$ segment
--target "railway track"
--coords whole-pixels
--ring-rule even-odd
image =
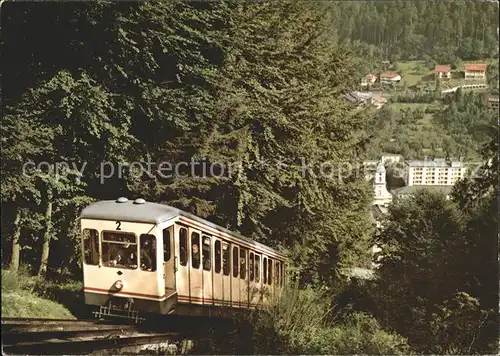
[[[26,319],[22,318],[2,318],[2,347],[5,354],[43,355],[70,354],[88,354],[100,350],[117,349],[127,347],[151,344],[157,344],[181,340],[181,333],[171,332],[159,332],[146,329],[142,331],[141,326],[89,320]]]

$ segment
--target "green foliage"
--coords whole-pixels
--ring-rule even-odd
[[[381,59],[395,58],[406,59],[425,59],[424,56],[432,57],[441,63],[455,62],[457,57],[468,60],[490,57],[497,51],[498,45],[496,35],[498,25],[498,4],[487,2],[437,2],[430,0],[416,2],[401,1],[381,2],[362,1],[354,2],[336,2],[332,4],[330,13],[332,37],[340,41],[358,41],[364,44],[365,48],[376,46]]]
[[[17,273],[4,269],[3,268],[1,273],[2,283],[2,292],[14,292],[23,290],[32,291],[36,283],[36,279],[29,276],[26,266],[22,266]]]
[[[496,119],[490,109],[485,105],[483,95],[471,92],[465,93],[458,91],[454,95],[446,96],[440,104],[432,94],[416,94],[396,95],[390,100],[395,102],[385,106],[377,112],[373,119],[373,126],[367,129],[372,136],[372,140],[368,148],[367,156],[375,158],[379,157],[382,152],[390,152],[399,153],[408,158],[417,158],[427,156],[458,158],[463,157],[467,160],[475,160],[479,158],[482,145],[489,141],[491,136],[491,129]],[[399,107],[399,112],[394,110]]]
[[[470,157],[479,156],[481,147],[489,141],[491,136],[491,128],[495,126],[497,118],[494,112],[488,108],[484,101],[484,95],[469,92],[464,94],[460,93],[455,96],[448,97],[445,102],[450,104],[435,116],[435,119],[443,133],[448,136],[450,140],[454,141],[457,148],[454,156],[466,156]]]
[[[341,355],[352,354],[385,355],[411,355],[412,351],[408,345],[406,339],[397,334],[382,330],[378,322],[372,316],[365,313],[352,313],[338,326],[325,330],[322,340],[323,346],[317,354],[332,354]]]
[[[320,164],[327,161],[356,163],[359,159],[364,137],[359,129],[365,125],[362,117],[354,113],[339,96],[354,82],[353,69],[354,62],[345,48],[329,43],[324,34],[323,4],[278,3],[233,5],[221,8],[229,19],[226,30],[231,36],[231,46],[224,48],[224,63],[211,72],[209,65],[202,75],[207,85],[199,88],[214,92],[214,104],[204,104],[203,122],[178,136],[174,143],[185,148],[178,152],[168,140],[151,151],[154,160],[164,159],[189,161],[192,157],[207,164],[233,164],[239,168],[236,173],[223,179],[187,177],[183,178],[130,180],[130,189],[157,201],[166,201],[265,243],[286,248],[300,269],[302,282],[309,282],[321,276],[331,283],[339,266],[351,266],[367,261],[369,244],[369,229],[367,205],[370,194],[364,182],[346,169],[344,181],[318,174]],[[363,224],[346,235],[348,221],[363,221]],[[301,169],[302,161],[314,165],[312,174]],[[325,256],[310,264],[311,256]],[[204,35],[216,37],[222,35],[215,31]],[[184,87],[184,95],[190,97],[193,93]]]
[[[430,341],[435,347],[436,353],[441,354],[451,354],[464,353],[465,349],[469,355],[473,350],[477,350],[476,341],[490,321],[491,317],[487,311],[481,309],[479,299],[471,297],[468,293],[460,292],[446,300],[437,307],[437,311],[433,314],[430,326],[432,338]]]
[[[332,307],[329,303],[329,294],[312,289],[300,290],[292,287],[285,290],[281,296],[277,298],[274,306],[255,312],[254,317],[254,351],[259,354],[395,354],[399,355],[408,354],[410,350],[407,345],[405,339],[397,335],[383,331],[373,317],[363,313],[353,313],[334,318],[331,322]]]
[[[75,317],[65,308],[61,305],[36,295],[33,291],[37,283],[36,279],[32,277],[28,277],[25,272],[14,273],[8,270],[2,270],[2,317],[19,317],[42,318],[67,319],[74,319]]]
[[[499,62],[495,62],[488,65],[486,76],[487,75],[488,84],[490,92],[494,93],[498,95],[499,93],[499,85],[500,81],[499,74]]]
[[[408,337],[409,344],[419,352],[430,353],[491,353],[498,347],[498,323],[496,311],[498,304],[498,267],[496,257],[496,232],[498,209],[496,194],[489,193],[469,197],[461,195],[459,199],[483,200],[478,204],[463,204],[423,191],[405,200],[398,201],[389,210],[389,215],[377,237],[377,244],[381,249],[378,285],[374,291],[377,315],[384,325]],[[469,187],[482,183],[479,181],[469,181]]]

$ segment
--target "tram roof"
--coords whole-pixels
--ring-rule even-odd
[[[165,204],[146,202],[138,204],[131,200],[124,202],[118,202],[115,200],[107,200],[94,203],[84,208],[79,218],[86,219],[124,221],[142,223],[148,223],[159,224],[169,220],[178,216],[186,217],[211,228],[265,249],[275,253],[280,253],[274,249],[239,234],[206,220],[184,211]]]

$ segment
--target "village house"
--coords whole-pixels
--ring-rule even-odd
[[[394,163],[398,162],[402,162],[404,161],[404,157],[400,154],[388,153],[382,153],[381,160],[384,164],[388,162]]]
[[[468,80],[486,80],[486,75],[487,65],[485,64],[467,64],[469,65],[465,65],[465,79]]]
[[[492,109],[498,110],[499,108],[499,103],[500,99],[499,95],[489,95],[488,98],[487,102],[488,106]]]
[[[367,107],[372,105],[378,109],[382,107],[387,101],[381,94],[372,92],[363,92],[355,91],[345,95],[344,98],[359,108]]]
[[[436,80],[437,79],[451,79],[451,66],[449,65],[436,65],[434,71]]]
[[[380,82],[383,83],[387,84],[392,83],[396,83],[400,82],[402,78],[401,77],[398,73],[392,72],[385,72],[380,75]]]
[[[370,85],[376,82],[377,77],[375,75],[371,74],[366,74],[368,75],[364,76],[361,82],[361,86],[365,87]]]
[[[378,109],[380,109],[383,105],[387,103],[387,99],[384,97],[383,97],[381,93],[373,93],[372,100],[372,105]]]

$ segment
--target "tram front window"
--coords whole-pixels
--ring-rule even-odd
[[[156,239],[154,235],[142,234],[140,237],[140,241],[141,253],[140,258],[141,270],[150,271],[156,271]]]
[[[129,233],[103,232],[102,239],[102,251],[103,265],[106,267],[113,267],[131,269],[137,269],[137,250],[136,235]]]

